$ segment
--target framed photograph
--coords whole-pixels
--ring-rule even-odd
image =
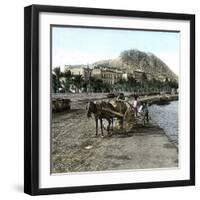
[[[24,62],[25,78],[24,85],[25,89],[24,138],[24,192],[33,195],[85,192],[133,189],[195,185],[195,16],[190,14],[183,14],[137,11],[55,6],[32,5],[25,8],[24,35]]]

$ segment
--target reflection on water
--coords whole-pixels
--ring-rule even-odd
[[[158,125],[165,130],[165,132],[169,137],[175,144],[178,144],[178,101],[173,101],[169,103],[171,104],[165,105],[153,105],[149,107],[150,116],[153,123],[157,124]]]

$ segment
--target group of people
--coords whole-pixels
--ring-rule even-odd
[[[148,106],[147,102],[145,102],[141,103],[139,100],[139,95],[135,94],[134,97],[132,108],[133,108],[135,113],[135,117],[136,117],[139,115],[137,114],[143,112],[144,116],[145,116],[147,121],[149,121],[149,115]],[[117,100],[125,100],[125,97],[123,93],[120,93],[117,98]]]

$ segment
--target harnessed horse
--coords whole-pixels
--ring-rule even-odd
[[[121,120],[122,129],[123,131],[123,125],[125,114],[127,110],[127,105],[120,101],[116,101],[116,108],[112,103],[103,101],[101,102],[96,103],[94,102],[89,102],[86,109],[87,109],[87,115],[89,119],[92,115],[93,114],[95,119],[96,125],[96,135],[98,135],[98,120],[100,121],[101,131],[102,136],[104,135],[103,132],[103,119],[105,119],[108,121],[108,125],[107,127],[108,135],[110,132],[110,127],[112,124],[112,131],[113,129],[113,118],[117,118]]]

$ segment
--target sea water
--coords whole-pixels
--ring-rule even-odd
[[[150,121],[151,119],[152,123],[156,124],[162,128],[163,128],[166,134],[173,143],[178,144],[178,101],[173,101],[166,105],[153,105],[149,107]]]

